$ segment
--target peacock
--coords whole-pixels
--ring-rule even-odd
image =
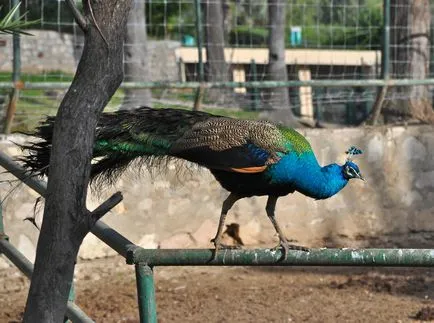
[[[263,121],[245,120],[213,115],[205,112],[176,109],[155,109],[147,107],[141,107],[134,110],[122,110],[102,114],[97,126],[91,173],[91,182],[113,183],[126,168],[135,160],[151,169],[163,165],[169,160],[186,160],[209,169],[215,178],[229,194],[222,204],[220,218],[216,235],[212,241],[215,247],[214,259],[219,249],[229,247],[222,243],[223,230],[226,216],[236,201],[243,198],[255,196],[268,196],[265,211],[279,237],[278,248],[282,247],[282,256],[285,260],[290,250],[308,251],[308,248],[289,243],[275,217],[275,209],[278,198],[296,191],[315,199],[325,199],[334,195],[344,188],[350,179],[363,179],[359,168],[351,158],[363,152],[352,146],[347,152],[348,156],[344,165],[332,164],[325,166],[320,166],[307,139],[295,130]],[[48,117],[38,127],[33,135],[41,139],[22,146],[27,152],[22,159],[24,166],[34,175],[49,175],[49,161],[53,128],[55,117]]]

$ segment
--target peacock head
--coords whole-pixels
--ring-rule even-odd
[[[352,160],[353,156],[362,154],[362,150],[359,149],[353,146],[347,151],[346,150],[347,156],[348,154],[346,162],[343,166],[343,175],[347,180],[352,179],[354,178],[364,180],[363,176],[362,176],[359,168]]]

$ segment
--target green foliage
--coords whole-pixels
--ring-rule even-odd
[[[350,27],[327,25],[318,25],[316,26],[307,26],[302,29],[302,35],[303,41],[300,47],[305,48],[326,48],[333,47],[340,48],[374,49],[380,47],[381,37],[381,27],[370,28]],[[244,47],[254,46],[259,47],[267,47],[268,35],[268,29],[260,27],[249,28],[245,26],[240,26],[231,31],[229,41],[230,45]],[[289,38],[290,32],[288,28],[286,41],[287,47],[291,47]]]
[[[231,30],[229,37],[229,42],[231,45],[246,46],[254,45],[259,46],[266,46],[267,44],[268,33],[268,29],[264,27],[238,26]]]
[[[349,27],[329,25],[320,25],[318,26],[303,29],[303,47],[310,48],[326,48],[330,47],[341,48],[368,49],[376,49],[380,46],[381,38],[381,27],[375,28],[364,29],[356,27]]]
[[[381,34],[383,22],[381,0],[340,0],[328,1],[298,0],[288,0],[287,7],[287,22],[286,45],[290,48],[290,41],[289,37],[291,26],[300,26],[302,30],[302,48],[346,48],[377,49],[381,43]],[[267,23],[259,23],[264,19],[262,14],[254,18],[245,19],[246,10],[238,10],[236,20],[238,25],[234,26],[229,35],[229,43],[233,46],[253,46],[266,47],[268,35]]]
[[[22,29],[32,25],[38,22],[40,20],[28,21],[23,21],[26,15],[26,14],[19,15],[20,3],[17,3],[5,16],[5,17],[0,20],[0,32],[3,33],[13,34],[14,33],[19,33],[29,35],[31,35],[22,30]]]
[[[147,30],[148,34],[151,38],[162,39],[172,39],[181,40],[182,35],[188,34],[191,35],[196,35],[195,26],[195,9],[193,1],[189,2],[180,1],[179,3],[173,2],[167,2],[167,0],[154,0],[152,1],[147,1],[145,10],[146,12],[146,20],[148,28]]]
[[[291,26],[302,26],[302,43],[299,47],[308,48],[378,48],[381,42],[382,14],[382,0],[287,0],[286,26],[287,30],[286,40],[288,48],[290,42],[289,38]],[[229,46],[255,46],[266,47],[268,34],[268,16],[267,1],[241,0],[234,1],[226,0],[225,14],[228,19],[225,23]],[[146,17],[149,38],[158,39],[170,39],[181,40],[183,35],[191,35],[196,37],[195,22],[196,18],[194,1],[190,0],[171,1],[163,0],[146,1]],[[33,28],[55,29],[62,31],[72,31],[73,18],[69,9],[64,1],[45,1],[43,7],[40,0],[26,0],[27,19],[43,18],[42,22]],[[9,4],[8,0],[0,0],[0,5],[7,9]]]
[[[266,26],[268,23],[268,12],[267,1],[237,0],[239,1],[234,1],[230,8],[235,16],[236,25],[241,26],[246,26],[250,27],[259,26]]]

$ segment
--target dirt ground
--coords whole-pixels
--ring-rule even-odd
[[[386,268],[382,269],[364,268],[322,268],[222,267],[218,268],[204,267],[156,268],[156,290],[159,322],[412,322],[434,320],[434,269],[416,268],[412,269]],[[133,267],[126,265],[120,257],[109,258],[78,263],[76,271],[76,288],[78,305],[97,322],[138,322],[138,316],[134,272]],[[0,269],[0,322],[19,322],[22,315],[28,288],[28,280],[14,268]]]

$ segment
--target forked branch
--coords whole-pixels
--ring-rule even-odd
[[[79,25],[83,32],[85,32],[87,31],[89,27],[88,23],[86,19],[82,14],[76,5],[74,1],[75,0],[66,0],[67,5],[69,6],[77,24]]]
[[[117,192],[114,194],[108,199],[100,205],[93,211],[91,213],[91,220],[90,218],[91,224],[90,222],[91,227],[93,227],[97,221],[101,218],[124,199],[121,192]]]

